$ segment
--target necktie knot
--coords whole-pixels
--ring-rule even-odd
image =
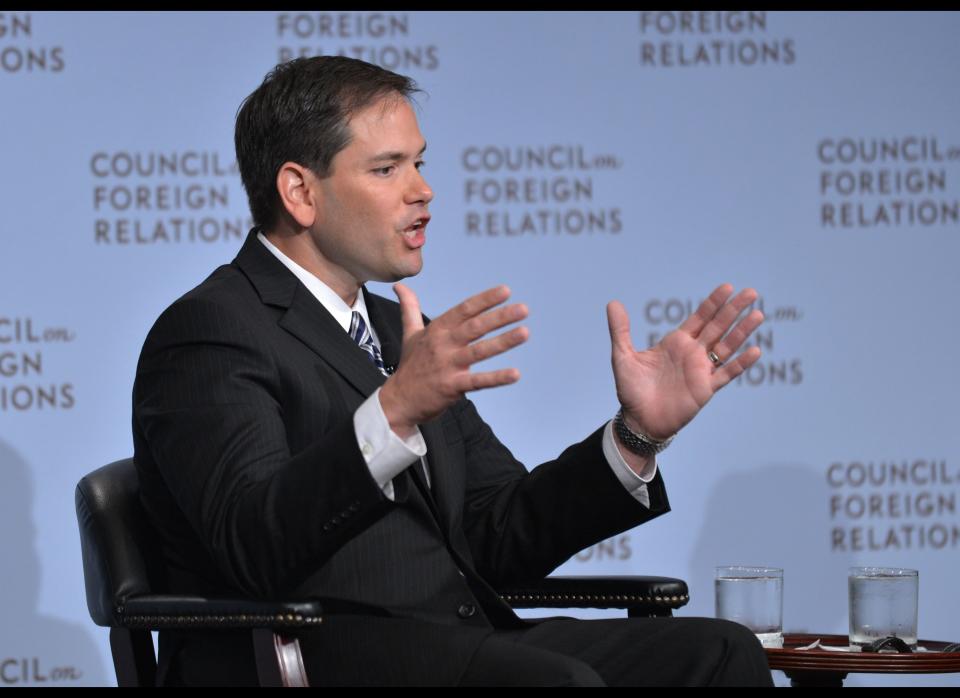
[[[374,341],[370,331],[359,312],[353,310],[351,318],[351,322],[349,333],[352,339],[357,343],[360,348],[366,352],[371,361],[384,376],[388,376],[389,374],[386,369],[379,349]]]

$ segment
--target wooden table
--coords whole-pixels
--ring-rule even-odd
[[[809,650],[799,650],[795,648],[810,645],[819,638],[822,645],[847,647],[849,643],[847,636],[836,635],[785,634],[783,649],[766,648],[769,668],[784,671],[794,687],[819,686],[841,687],[848,673],[951,673],[960,672],[960,652],[945,653],[936,651],[950,643],[921,640],[918,645],[934,651],[907,654],[889,653],[839,652],[819,649]]]

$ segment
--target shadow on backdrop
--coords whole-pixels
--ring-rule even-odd
[[[784,571],[783,614],[783,631],[834,634],[846,634],[848,630],[847,571],[853,559],[849,553],[832,552],[828,506],[829,488],[822,475],[813,465],[772,463],[759,468],[731,472],[720,480],[708,499],[699,536],[693,548],[690,568],[691,603],[687,615],[713,616],[715,612],[714,574],[716,566],[737,565],[781,567]],[[778,685],[787,685],[782,672],[773,672]],[[858,681],[852,674],[844,684],[854,686]]]
[[[90,621],[89,627],[46,615],[37,608],[42,574],[32,511],[35,490],[30,469],[22,457],[7,443],[0,439],[0,470],[3,479],[0,489],[0,530],[4,531],[3,566],[2,628],[0,632],[0,687],[27,686],[102,686],[115,684],[113,676],[105,673],[102,654],[92,633],[97,631]],[[79,547],[79,538],[77,533],[64,538],[76,540]],[[76,528],[75,516],[64,517],[64,521],[73,521]],[[82,573],[75,578],[82,580]]]

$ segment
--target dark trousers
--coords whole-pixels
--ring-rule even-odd
[[[528,629],[507,631],[433,626],[425,633],[420,625],[409,642],[397,644],[409,621],[393,622],[389,619],[371,619],[366,635],[349,633],[357,642],[343,642],[344,636],[338,632],[338,643],[323,642],[321,635],[300,638],[311,685],[355,685],[580,686],[773,686],[765,655],[755,636],[744,627],[727,621],[693,618],[657,618],[582,620],[552,617]],[[379,645],[391,649],[373,661],[357,663],[357,655]]]
[[[555,619],[546,621],[529,630],[494,633],[482,644],[462,679],[462,685],[681,686],[773,686],[764,651],[754,635],[742,626],[724,621],[695,618],[652,618],[596,620]]]

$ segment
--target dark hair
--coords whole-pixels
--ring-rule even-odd
[[[238,111],[235,130],[235,147],[242,181],[247,193],[253,220],[258,226],[272,226],[282,210],[276,186],[277,173],[284,162],[291,161],[307,167],[319,177],[328,177],[334,156],[349,144],[352,137],[348,126],[351,115],[392,93],[407,99],[418,90],[413,80],[360,60],[339,56],[322,56],[296,59],[276,66],[257,89],[245,99]]]

